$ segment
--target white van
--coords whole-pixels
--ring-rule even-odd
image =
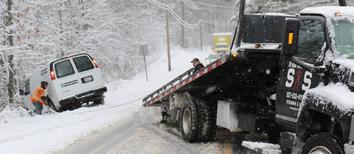
[[[96,62],[89,54],[85,53],[80,53],[56,60],[50,63],[44,68],[37,71],[32,74],[26,82],[26,86],[24,92],[22,89],[22,94],[25,95],[24,100],[25,104],[29,109],[33,109],[33,105],[31,103],[29,98],[32,92],[35,88],[39,86],[41,81],[48,81],[48,87],[46,91],[48,105],[56,111],[62,111],[68,109],[75,109],[79,107],[84,103],[93,102],[96,104],[104,104],[104,93],[108,90],[106,89],[101,71]]]

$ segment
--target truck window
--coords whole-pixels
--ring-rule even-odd
[[[60,62],[56,64],[55,63],[55,68],[57,76],[57,78],[59,78],[74,74],[75,74],[73,67],[71,64],[70,60],[65,60]]]
[[[73,60],[78,71],[79,72],[81,72],[89,70],[94,68],[94,67],[91,61],[88,56],[79,56],[81,57],[77,57],[73,58]]]
[[[243,43],[278,43],[282,42],[283,26],[282,26],[285,22],[285,20],[286,16],[274,16],[252,15],[245,15],[244,18],[243,22],[245,22],[241,24],[242,33],[241,31],[241,39]]]
[[[337,50],[342,54],[347,56],[348,58],[353,59],[354,59],[354,19],[352,20],[344,19],[346,20],[337,20],[333,21],[335,36],[335,41]]]
[[[299,43],[298,52],[295,56],[300,58],[307,62],[314,63],[315,63],[317,59],[321,53],[321,50],[325,44],[326,40],[325,41],[325,36],[324,21],[319,19],[320,18],[313,18],[309,19],[309,18],[302,19],[299,34]]]

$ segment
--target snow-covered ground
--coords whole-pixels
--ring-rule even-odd
[[[123,125],[135,120],[133,118],[137,112],[141,112],[142,108],[142,98],[154,90],[158,88],[170,80],[192,67],[190,62],[195,56],[203,61],[209,52],[202,52],[195,50],[188,50],[174,49],[172,52],[172,72],[167,72],[167,56],[163,56],[155,60],[149,67],[149,81],[145,81],[145,73],[142,72],[129,81],[118,81],[107,84],[108,90],[106,94],[106,104],[94,107],[83,107],[77,110],[32,117],[26,116],[25,111],[17,109],[8,109],[0,114],[0,153],[46,153],[57,152],[78,141],[85,140],[92,135],[121,124]],[[160,139],[145,136],[146,141],[150,141],[156,145],[160,144]],[[140,129],[141,134],[149,134],[147,129]],[[133,141],[140,135],[128,137]],[[121,147],[115,147],[124,149],[128,145],[121,144]]]

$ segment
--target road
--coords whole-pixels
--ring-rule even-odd
[[[162,124],[159,124],[159,112],[157,108],[142,108],[127,120],[113,125],[108,128],[98,132],[95,132],[86,137],[76,141],[62,150],[53,153],[63,154],[82,153],[91,154],[104,153],[108,154],[133,153],[144,153],[151,154],[162,153],[166,154],[170,153],[189,154],[227,154],[244,152],[240,146],[240,144],[234,144],[225,139],[220,140],[213,143],[208,143],[190,144],[185,142],[180,138],[179,134],[175,128],[168,127]]]

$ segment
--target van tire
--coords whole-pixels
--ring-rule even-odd
[[[104,96],[101,96],[101,98],[100,96],[98,100],[97,98],[94,102],[95,105],[103,105],[105,103],[104,98]]]
[[[49,97],[47,98],[48,106],[56,112],[61,112],[61,111],[57,109],[51,99]]]

